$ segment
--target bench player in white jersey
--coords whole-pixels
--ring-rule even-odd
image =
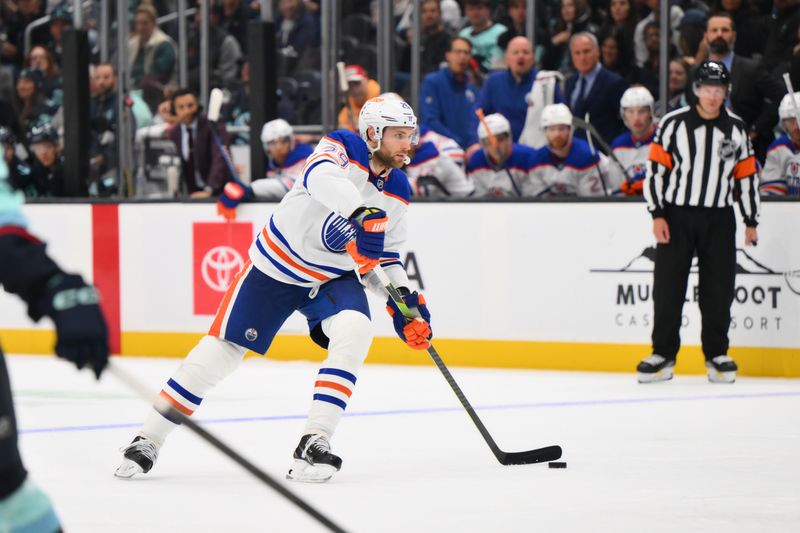
[[[464,149],[453,139],[436,132],[422,124],[420,127],[420,143],[431,142],[435,145],[439,153],[450,158],[463,170],[466,162]]]
[[[373,97],[359,112],[359,134],[344,130],[332,132],[321,140],[291,191],[283,199],[250,248],[248,260],[224,296],[211,328],[165,385],[144,424],[132,443],[123,450],[124,459],[115,475],[126,478],[150,470],[167,435],[178,426],[170,418],[170,406],[190,416],[212,388],[235,369],[248,349],[264,355],[283,322],[296,310],[307,317],[311,339],[329,351],[316,379],[310,413],[287,477],[292,480],[318,482],[327,481],[341,466],[341,459],[330,452],[330,440],[353,392],[358,374],[372,340],[370,315],[363,283],[372,288],[383,287],[367,273],[380,263],[409,306],[417,308],[423,318],[407,321],[393,303],[388,303],[397,334],[413,349],[427,349],[431,335],[430,318],[423,296],[408,290],[409,281],[398,252],[406,237],[406,214],[410,192],[408,181],[399,168],[406,162],[411,145],[417,142],[416,118],[409,104]]]
[[[467,175],[475,187],[473,196],[492,198],[516,198],[530,196],[530,184],[533,161],[536,151],[528,146],[513,143],[510,123],[503,115],[496,113],[485,116],[478,127],[478,136],[481,149],[473,153],[467,164]]]
[[[764,196],[800,196],[800,125],[797,120],[795,108],[791,102],[792,94],[786,94],[781,101],[779,108],[779,116],[781,125],[786,133],[770,144],[761,176],[760,194]],[[795,103],[800,110],[800,92],[795,92],[794,97]]]
[[[612,141],[611,148],[616,161],[612,158],[608,163],[610,180],[620,184],[619,191],[628,196],[641,196],[648,162],[650,146],[657,130],[657,123],[654,119],[654,99],[650,92],[644,87],[631,87],[624,92],[620,102],[620,113],[623,121],[629,131],[621,134]]]
[[[413,196],[432,198],[454,198],[465,197],[473,193],[474,187],[467,178],[462,167],[459,167],[451,157],[442,154],[434,142],[420,142],[413,151],[410,163],[404,168],[411,184]]]
[[[264,177],[256,177],[249,185],[238,180],[228,182],[221,193],[218,203],[218,212],[227,219],[235,219],[235,208],[243,201],[255,198],[270,200],[281,200],[292,187],[314,149],[311,145],[296,142],[293,129],[289,123],[282,119],[275,119],[264,124],[260,137],[267,160]]]
[[[605,157],[593,152],[586,141],[573,137],[572,113],[565,104],[549,104],[543,109],[540,123],[548,143],[536,151],[531,172],[531,196],[544,198],[570,196],[588,197],[605,195],[617,187],[619,183],[609,181]]]

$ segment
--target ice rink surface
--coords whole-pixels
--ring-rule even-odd
[[[516,451],[555,444],[563,446],[567,470],[548,469],[546,465],[502,466],[495,459],[436,367],[366,366],[332,445],[344,461],[342,470],[326,485],[289,484],[283,478],[303,426],[318,365],[250,359],[206,398],[195,419],[349,532],[371,533],[446,532],[800,532],[800,380],[741,378],[735,385],[709,384],[705,377],[677,375],[672,382],[639,386],[633,374],[595,374],[453,368],[454,376],[502,449]],[[25,462],[34,480],[51,495],[66,530],[71,533],[176,532],[325,532],[324,528],[185,428],[175,431],[162,449],[157,465],[147,476],[127,481],[113,478],[120,447],[129,442],[150,407],[108,374],[99,384],[90,375],[52,357],[9,356]],[[178,365],[180,360],[131,358],[115,362],[156,391]]]

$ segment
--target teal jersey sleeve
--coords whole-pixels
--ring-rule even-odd
[[[5,159],[0,156],[0,227],[9,225],[23,227],[28,226],[20,208],[24,201],[24,197],[22,193],[13,189],[9,181],[9,171]]]

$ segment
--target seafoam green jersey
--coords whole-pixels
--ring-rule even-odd
[[[9,179],[9,173],[7,165],[4,158],[0,157],[0,227],[8,225],[26,227],[27,223],[22,213],[21,208],[24,201],[24,197],[22,193],[12,188]]]

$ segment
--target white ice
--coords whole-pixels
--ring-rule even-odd
[[[344,461],[342,470],[328,484],[310,485],[285,482],[284,475],[304,424],[317,364],[250,359],[206,398],[195,419],[347,531],[364,533],[421,532],[800,532],[800,380],[740,378],[734,385],[710,384],[704,377],[679,375],[669,383],[638,385],[633,374],[601,374],[453,368],[455,377],[501,448],[511,452],[555,444],[563,446],[567,470],[548,469],[546,465],[500,466],[436,368],[366,365],[332,444]],[[20,446],[31,477],[51,495],[67,532],[318,532],[326,529],[183,427],[169,438],[152,473],[126,482],[111,476],[120,459],[118,449],[129,441],[151,407],[108,374],[98,384],[93,377],[51,357],[11,356],[9,362],[21,433]],[[126,358],[115,363],[157,390],[178,365],[178,360]]]

